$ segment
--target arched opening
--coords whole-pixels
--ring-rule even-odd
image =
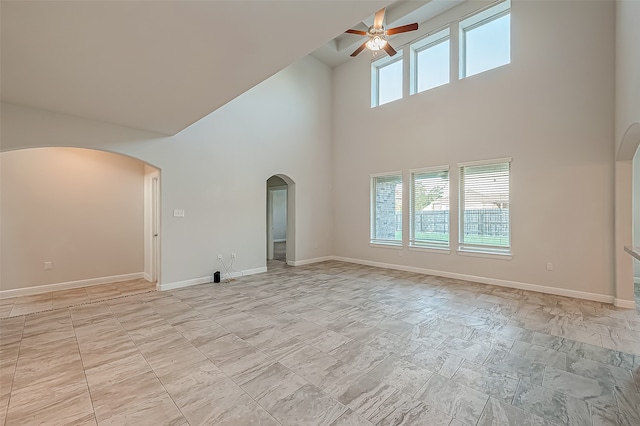
[[[140,160],[124,155],[91,149],[60,147],[44,147],[1,152],[0,159],[2,166],[2,268],[2,296],[35,294],[143,278],[150,282],[160,282],[160,170]]]
[[[267,223],[266,244],[266,257],[268,266],[280,266],[295,261],[295,185],[293,180],[286,175],[279,174],[271,176],[266,182],[267,196],[267,206],[266,219]]]
[[[634,174],[640,173],[640,169],[634,171],[634,158],[640,145],[640,123],[634,123],[627,130],[624,135],[619,149],[616,156],[615,173],[615,247],[614,251],[615,261],[615,306],[627,308],[636,308],[634,289],[634,261],[632,256],[625,252],[625,247],[630,248],[634,247],[634,227],[640,226],[640,212],[634,210],[634,204],[640,200],[640,185],[634,185]],[[633,221],[636,216],[638,220]]]

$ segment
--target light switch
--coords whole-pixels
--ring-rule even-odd
[[[185,217],[185,210],[181,210],[175,209],[173,212],[173,216],[176,217]]]

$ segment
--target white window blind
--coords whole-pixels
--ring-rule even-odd
[[[447,166],[441,168],[417,170],[411,172],[410,202],[411,206],[410,237],[409,242],[410,246],[433,248],[449,248],[449,171]]]
[[[474,164],[460,165],[460,249],[484,252],[505,253],[510,253],[510,179],[511,163],[510,159]]]
[[[402,174],[396,174],[371,176],[371,242],[387,244],[402,244]]]

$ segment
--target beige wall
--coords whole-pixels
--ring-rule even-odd
[[[508,284],[521,283],[604,296],[607,301],[613,293],[613,171],[615,3],[606,1],[516,1],[512,2],[512,64],[461,80],[375,108],[370,108],[370,56],[362,55],[334,70],[333,105],[334,128],[333,161],[334,195],[334,253],[342,257],[490,279]],[[452,195],[458,190],[457,162],[512,157],[511,204],[513,259],[508,261],[448,254],[369,247],[369,175],[375,173],[402,170],[406,181],[409,169],[449,164],[452,171]],[[421,26],[424,33],[465,14],[478,4],[469,2],[444,14],[434,24]],[[451,196],[451,246],[456,249],[458,212],[457,196]],[[546,271],[546,262],[554,263],[554,271]]]
[[[616,137],[616,153],[619,148],[625,134],[633,123],[640,123],[640,25],[640,1],[634,0],[617,0],[616,5]]]
[[[295,247],[295,256],[287,256],[294,261],[332,255],[332,227],[331,182],[325,179],[331,169],[331,69],[311,57],[305,57],[173,137],[169,137],[50,112],[6,104],[2,104],[2,149],[7,150],[35,146],[73,146],[94,148],[126,154],[140,159],[160,169],[162,173],[161,192],[161,288],[205,282],[221,267],[215,256],[222,253],[228,266],[232,251],[238,255],[233,267],[238,271],[257,272],[266,268],[266,180],[275,174],[286,175],[295,182],[295,193],[288,194],[295,203],[295,212],[289,207],[289,215],[294,215],[295,233],[288,232],[287,247]],[[185,209],[185,217],[173,217],[173,209]]]
[[[633,198],[632,202],[633,216],[633,246],[640,247],[640,155],[635,154],[633,161]],[[640,282],[640,261],[634,259],[633,261],[634,269],[634,281]],[[624,258],[628,260],[627,256]]]
[[[634,307],[634,295],[633,280],[635,264],[622,247],[634,245],[633,224],[633,209],[632,200],[634,199],[633,164],[632,160],[640,143],[640,78],[640,28],[638,24],[640,17],[640,2],[633,0],[617,0],[616,5],[616,100],[615,115],[616,119],[615,138],[616,171],[615,184],[615,273],[616,297],[628,301],[625,306]]]
[[[2,256],[1,273],[2,290],[6,290],[137,273],[143,272],[143,189],[144,163],[124,156],[91,150],[68,148],[41,148],[0,153],[1,169]],[[52,262],[54,269],[44,270],[44,262]]]

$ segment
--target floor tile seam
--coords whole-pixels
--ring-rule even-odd
[[[256,400],[243,388],[241,384],[228,374],[195,345],[192,345],[195,349],[199,351],[209,362],[219,369],[221,373],[234,383],[246,395],[259,406],[265,410],[265,412],[279,424],[282,426],[284,426],[273,414],[263,406]],[[232,334],[244,342],[250,345],[264,355],[274,362],[271,366],[277,363],[281,365],[281,366],[297,376],[300,377],[299,375],[284,365],[279,363],[279,361],[265,354],[256,347],[247,342],[243,339],[233,333],[229,332],[229,334]],[[301,377],[305,382],[309,383],[307,380]],[[170,393],[167,391],[171,397],[173,399]],[[213,341],[218,340],[217,338]],[[160,378],[158,379],[162,382]],[[245,382],[245,384],[249,382]]]
[[[528,410],[524,407],[519,407],[514,404],[516,395],[518,395],[518,391],[522,384],[523,380],[524,379],[519,379],[518,384],[514,393],[514,396],[510,405],[516,408],[521,410],[525,413],[526,413],[539,417],[548,422],[552,425],[556,426],[562,426],[557,423],[556,422],[551,420],[545,416],[539,415]]]
[[[455,419],[455,416],[441,410],[428,403],[424,400],[418,398],[418,394],[427,384],[435,375],[439,375],[448,381],[452,381],[459,386],[481,394],[488,397],[486,402],[484,407],[483,405],[483,412],[491,396],[484,393],[468,386],[455,381],[452,379],[441,375],[437,372],[433,372],[427,381],[416,391],[414,395],[411,395],[411,398],[418,401],[428,407],[447,416],[452,418],[452,420]],[[476,425],[481,417],[480,415],[475,423]]]
[[[142,292],[124,295],[103,299],[89,300],[91,301],[71,305],[67,306],[63,306],[56,308],[49,309],[12,316],[7,317],[12,318],[25,317],[45,313],[54,312],[65,309],[97,303],[120,299],[154,292],[158,290],[150,290]]]
[[[11,406],[11,399],[13,392],[13,386],[15,379],[15,374],[17,369],[17,365],[19,358],[20,352],[22,348],[22,343],[24,332],[24,323],[26,320],[26,318],[23,322],[18,350],[18,354],[16,358],[14,371],[12,376],[10,389],[9,394],[9,399],[7,402],[7,406],[5,414],[5,425],[9,414],[9,410]]]
[[[188,423],[189,423],[184,413],[165,386],[161,379],[153,368],[149,363],[146,356],[141,352],[139,346],[129,333],[124,327],[117,316],[113,314],[115,319],[117,320],[121,327],[127,334],[134,345],[138,353],[145,361],[149,369],[154,375],[162,387],[162,388],[172,401],[184,419]],[[112,306],[109,306],[110,311]],[[169,324],[172,328],[174,327]],[[95,410],[94,413],[95,416]]]
[[[481,411],[479,416],[474,425],[474,426],[478,424],[488,406],[489,406],[489,403],[492,397],[492,396],[489,395],[489,397],[485,403],[482,410]],[[514,395],[515,397],[515,393],[514,391]]]
[[[94,420],[98,423],[94,404],[94,400],[88,382],[88,378],[87,380],[85,365],[82,356],[82,352],[80,351],[80,347],[79,343],[77,339],[77,335],[75,330],[75,326],[73,326],[73,319],[72,321],[72,327],[74,332],[74,336],[80,359],[82,367],[85,383],[91,404],[93,412]]]
[[[249,394],[242,386],[242,385],[235,380],[230,376],[212,360],[186,337],[185,337],[183,333],[178,330],[171,324],[167,323],[186,340],[188,341],[190,345],[200,353],[206,359],[217,368],[230,380],[250,398],[258,405],[264,409],[278,424],[283,425],[272,414]],[[279,361],[266,354],[252,344],[241,338],[221,325],[215,322],[226,331],[233,335],[259,352],[264,355],[268,358],[275,363],[279,363]],[[147,360],[147,363],[156,376],[167,393],[181,413],[186,420],[187,418],[171,394],[166,388],[162,380],[156,373],[154,369],[149,365]],[[288,370],[297,375],[296,373],[289,369],[285,365],[279,364]],[[221,336],[214,340],[214,342],[220,338],[225,336]],[[142,356],[146,359],[138,349]],[[135,343],[137,349],[137,344]]]
[[[250,394],[246,391],[244,387],[228,375],[226,376],[231,380],[248,396],[259,406],[268,413],[270,417],[274,419],[276,422],[282,426],[284,426],[271,412]],[[305,383],[313,385],[305,379],[303,378],[292,370],[276,361],[278,364],[305,382]],[[285,398],[290,396],[298,390],[296,390],[291,394],[286,396]],[[250,381],[254,379],[252,379],[244,383],[245,385]],[[221,370],[225,375],[227,374]],[[323,390],[319,388],[321,391]]]

